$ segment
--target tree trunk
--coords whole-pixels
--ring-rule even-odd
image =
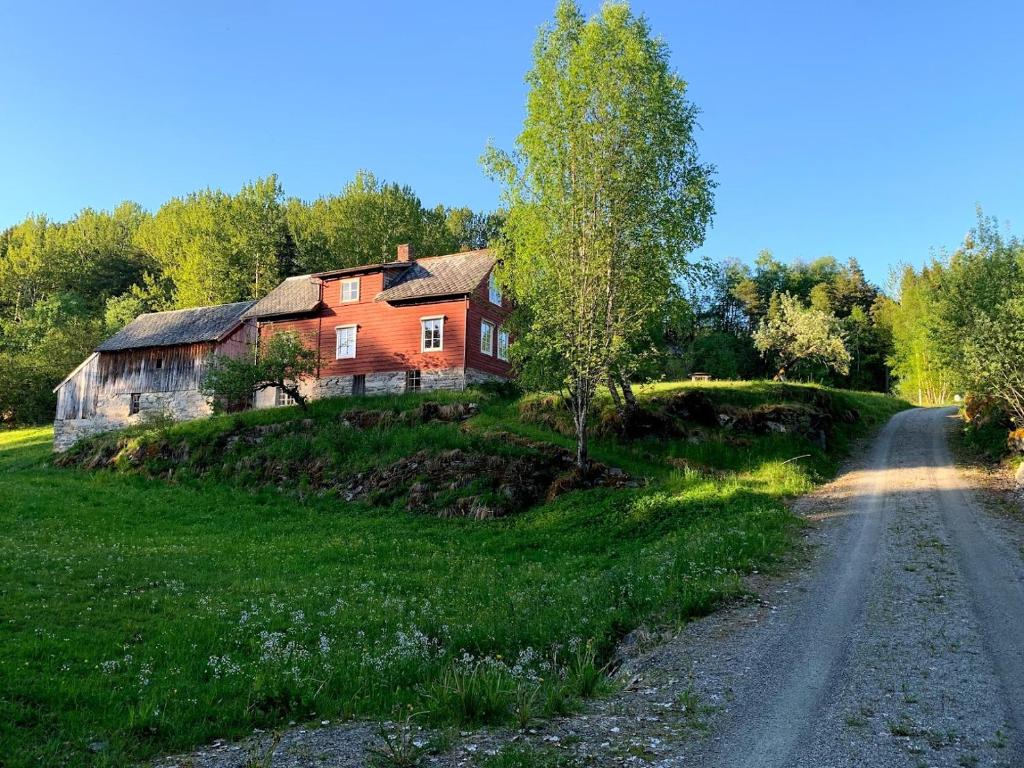
[[[621,416],[622,408],[622,401],[617,388],[614,377],[610,372],[608,375],[607,384],[612,401],[616,410]]]
[[[277,384],[283,392],[284,392],[292,397],[301,410],[305,411],[308,410],[308,405],[307,400],[300,392],[297,386],[293,386],[282,383]]]
[[[576,463],[577,470],[582,474],[586,472],[589,466],[587,419],[590,405],[589,386],[577,382],[572,396],[567,400],[572,413],[577,440]]]
[[[627,377],[619,375],[619,381],[628,410],[631,412],[635,411],[637,407],[637,402],[630,383]]]
[[[586,413],[584,411],[579,414],[574,414],[577,436],[576,467],[581,474],[586,473],[589,464],[588,451],[588,440],[586,418]]]

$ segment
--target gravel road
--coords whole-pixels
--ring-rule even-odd
[[[743,768],[778,766],[1024,766],[1024,569],[1013,531],[989,515],[954,465],[947,443],[952,409],[919,409],[898,414],[879,435],[864,462],[806,501],[811,516],[831,517],[815,565],[764,619],[745,632],[739,631],[719,644],[712,670],[726,678],[702,687],[725,704],[712,726],[713,737],[681,748],[672,763]],[[720,664],[723,655],[733,663],[731,673]]]
[[[585,713],[553,721],[526,735],[501,730],[463,733],[449,754],[427,758],[427,766],[476,766],[512,739],[559,751],[583,765],[724,768],[784,768],[1024,766],[1024,526],[989,514],[968,478],[955,467],[946,440],[954,418],[953,409],[917,409],[898,414],[838,479],[799,501],[795,510],[815,522],[807,533],[809,564],[786,577],[753,583],[758,595],[690,625],[672,637],[637,642],[620,673],[621,691],[592,704]],[[365,748],[371,735],[366,725],[350,724],[288,733],[273,752],[272,766],[364,766]],[[238,745],[225,745],[160,764],[224,768],[245,764]]]

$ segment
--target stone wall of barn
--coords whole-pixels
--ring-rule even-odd
[[[163,416],[180,422],[210,415],[213,407],[199,390],[211,354],[241,355],[247,352],[246,340],[253,335],[248,325],[244,326],[221,344],[204,343],[100,353],[92,356],[59,387],[57,409],[54,424],[54,451],[65,451],[81,438],[138,424],[148,419]],[[139,413],[130,414],[132,393],[139,394]]]
[[[54,450],[60,452],[67,450],[77,441],[85,437],[142,423],[148,419],[167,417],[180,422],[209,416],[213,412],[208,399],[195,389],[165,392],[140,392],[139,412],[130,416],[131,393],[101,394],[96,399],[92,414],[85,418],[56,419],[54,423]]]

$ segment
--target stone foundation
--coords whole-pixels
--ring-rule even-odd
[[[471,386],[489,381],[501,381],[503,377],[470,368],[452,368],[421,371],[421,391],[461,391]],[[311,400],[334,397],[347,397],[353,394],[353,376],[335,376],[306,381],[301,384],[300,391]],[[369,373],[365,375],[365,395],[403,394],[406,390],[406,371],[392,371],[391,372]],[[257,408],[274,407],[276,395],[274,388],[257,393],[255,404]]]
[[[166,417],[176,421],[185,421],[208,416],[213,412],[207,398],[195,389],[182,391],[140,393],[140,413],[129,415],[131,394],[127,393],[101,397],[96,405],[95,415],[84,419],[55,420],[54,425],[54,450],[62,453],[81,438],[138,424],[153,418]]]
[[[195,389],[186,391],[142,393],[140,397],[140,413],[129,416],[130,397],[128,393],[103,397],[97,404],[96,414],[90,418],[54,421],[54,451],[65,451],[81,438],[138,424],[149,418],[165,416],[176,421],[186,421],[211,415],[212,409],[208,399]],[[421,371],[421,391],[462,391],[468,387],[491,381],[502,381],[504,377],[470,368],[457,368]],[[332,397],[351,396],[353,376],[338,376],[304,381],[300,390],[311,400]],[[401,394],[405,392],[406,378],[405,370],[388,372],[365,374],[365,395]],[[254,403],[256,408],[274,407],[276,395],[275,389],[266,389],[257,393]]]

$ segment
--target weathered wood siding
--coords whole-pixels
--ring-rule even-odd
[[[150,349],[129,350],[100,354],[98,370],[99,385],[104,393],[114,394],[152,392],[166,392],[198,389],[204,372],[206,358],[212,353],[214,344],[209,343],[194,344]]]
[[[97,371],[99,355],[94,352],[81,367],[65,382],[61,385],[57,392],[58,396],[56,412],[56,419],[61,420],[87,418],[95,413],[96,403],[98,394],[97,385]]]

